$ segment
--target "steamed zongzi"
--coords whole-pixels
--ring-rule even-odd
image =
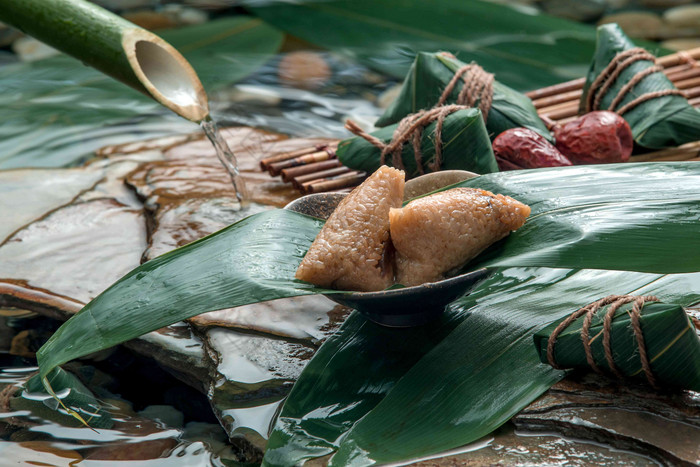
[[[469,261],[489,246],[523,225],[530,212],[530,207],[507,196],[494,194],[485,190],[469,188],[456,188],[414,200],[401,209],[393,208],[389,211],[392,242],[396,251],[396,278],[398,283],[409,286],[435,281],[444,278],[445,273]]]
[[[404,188],[404,172],[384,166],[373,174],[342,201],[328,219],[303,259],[296,273],[296,278],[324,287],[333,287],[350,290],[371,291],[381,290],[393,284],[394,273],[391,261],[386,253],[389,245],[389,209],[401,206]]]

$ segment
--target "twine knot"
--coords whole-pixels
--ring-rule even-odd
[[[614,362],[611,343],[611,330],[613,318],[616,312],[622,305],[632,302],[633,306],[630,312],[631,326],[633,330],[638,348],[642,368],[648,381],[654,388],[658,388],[647,354],[644,338],[640,323],[641,311],[645,302],[658,301],[657,296],[611,295],[583,307],[572,314],[556,327],[549,337],[547,345],[547,358],[550,365],[557,369],[564,369],[555,362],[554,349],[557,338],[563,331],[577,319],[585,315],[581,332],[581,337],[587,362],[592,369],[599,373],[603,373],[593,358],[589,333],[593,317],[601,307],[611,305],[603,318],[603,345],[606,359],[608,366],[613,373],[620,378],[625,378]]]
[[[485,123],[492,104],[493,92],[494,75],[486,72],[483,68],[476,64],[471,64],[463,66],[457,70],[452,78],[445,88],[436,106],[443,106],[461,78],[464,82],[463,87],[459,93],[455,103],[459,105],[474,107],[477,102]]]
[[[593,82],[588,93],[584,109],[586,113],[597,110],[601,110],[601,101],[623,71],[634,63],[640,61],[650,61],[654,63],[657,58],[642,48],[632,48],[617,54]],[[671,89],[648,92],[637,97],[620,108],[617,108],[632,89],[647,76],[657,72],[663,71],[663,67],[655,65],[635,73],[632,77],[617,93],[606,110],[612,111],[622,115],[639,105],[649,100],[661,97],[673,95],[685,96],[683,92],[677,89]]]

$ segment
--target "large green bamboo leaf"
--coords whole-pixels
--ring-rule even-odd
[[[306,367],[289,396],[271,436],[265,461],[266,465],[291,465],[306,459],[330,454],[341,448],[331,464],[344,465],[350,462],[357,465],[404,460],[428,455],[465,444],[484,436],[514,415],[565,374],[541,363],[532,338],[536,331],[599,297],[614,293],[656,294],[665,300],[686,305],[700,301],[700,274],[661,275],[614,271],[549,269],[541,268],[510,268],[500,270],[480,285],[476,291],[453,304],[441,321],[430,326],[430,339],[423,336],[424,329],[404,330],[400,338],[392,330],[361,322],[359,315],[353,315],[335,336],[328,340]],[[385,359],[382,354],[395,343],[395,352],[411,348],[407,361],[397,367],[395,359]]]
[[[464,182],[462,186],[472,186],[511,196],[531,206],[532,212],[524,227],[512,234],[480,258],[481,266],[537,266],[623,270],[664,273],[695,272],[700,264],[700,238],[697,234],[700,217],[700,169],[694,162],[665,164],[617,164],[601,166],[583,166],[524,171],[512,174],[500,173]],[[677,245],[683,245],[682,252],[669,252],[669,248],[675,249]]]
[[[81,160],[100,147],[145,138],[196,131],[197,126],[173,114],[149,98],[67,56],[62,55],[35,62],[0,67],[0,107],[4,113],[0,125],[0,168],[64,166]],[[161,35],[179,49],[191,63],[209,91],[244,78],[268,60],[279,49],[283,34],[255,18],[240,16],[170,31],[163,31]]]
[[[397,382],[384,399],[344,436],[331,465],[364,465],[397,461],[433,454],[472,442],[494,430],[541,394],[565,374],[541,363],[533,341],[534,333],[553,320],[559,319],[588,303],[608,294],[641,293],[654,293],[663,300],[671,299],[681,305],[689,305],[700,301],[700,273],[663,276],[630,272],[523,268],[510,268],[502,270],[481,286],[477,292],[457,302],[456,306],[469,312],[465,320],[439,344],[433,348]]]
[[[595,48],[595,30],[589,26],[504,5],[479,1],[445,0],[427,2],[419,0],[390,0],[379,2],[372,0],[343,0],[326,2],[309,1],[298,4],[276,3],[263,7],[250,8],[252,12],[282,30],[323,47],[340,51],[360,60],[370,66],[399,78],[405,75],[416,52],[446,50],[454,53],[464,62],[476,61],[487,70],[495,73],[498,80],[519,90],[527,90],[583,76]]]

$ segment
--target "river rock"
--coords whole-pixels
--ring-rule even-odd
[[[383,109],[388,108],[398,97],[400,93],[402,88],[402,84],[397,84],[382,92],[376,99],[377,106]]]
[[[9,26],[1,22],[0,23],[0,47],[4,47],[9,45],[19,38],[22,37],[22,33],[16,29]]]
[[[659,46],[672,50],[679,51],[691,49],[698,48],[700,47],[700,37],[695,38],[685,38],[671,39],[661,42]]]
[[[598,466],[605,467],[613,465],[624,466],[655,466],[659,464],[645,456],[631,452],[626,452],[601,444],[565,438],[549,433],[534,433],[514,430],[512,424],[506,424],[494,433],[475,443],[456,449],[457,453],[446,453],[439,457],[427,460],[420,460],[409,465],[416,467],[453,467],[504,466],[547,466],[560,465],[585,467],[590,466]]]
[[[578,378],[573,377],[559,383],[512,419],[517,428],[543,432],[552,432],[581,439],[608,444],[615,448],[634,451],[647,455],[666,465],[697,465],[700,461],[700,405],[700,394],[688,391],[673,393],[661,393],[641,384],[621,383],[615,380],[589,374]]]
[[[694,2],[696,0],[638,0],[638,3],[642,6],[650,8],[666,9],[682,5],[686,5]]]
[[[110,10],[119,12],[120,11],[136,9],[141,8],[152,7],[156,6],[159,2],[159,0],[91,0],[92,2],[97,4],[105,8]]]
[[[597,24],[617,23],[623,29],[625,33],[631,37],[640,38],[647,38],[651,39],[659,37],[664,28],[664,23],[661,17],[651,12],[633,11],[628,11],[604,16]]]
[[[297,51],[286,54],[281,60],[278,66],[278,77],[280,82],[289,86],[307,89],[318,89],[324,86],[330,78],[332,73],[329,65],[321,53],[306,51]]]
[[[598,19],[604,12],[606,8],[606,4],[604,0],[542,0],[541,5],[545,12],[552,15],[576,21],[586,22]]]
[[[663,18],[668,25],[675,28],[687,28],[698,31],[700,32],[700,4],[680,6],[664,11]]]
[[[130,11],[123,14],[123,18],[145,29],[152,30],[166,29],[178,26],[178,21],[173,16],[163,12],[159,12],[148,10],[138,10],[136,11]]]
[[[261,204],[241,212],[227,174],[201,134],[194,138],[163,138],[159,143],[150,141],[103,149],[95,160],[78,169],[0,171],[0,181],[6,182],[0,193],[0,218],[9,220],[0,231],[5,240],[0,246],[0,306],[21,306],[64,321],[114,281],[144,260],[210,234],[247,214],[271,207]],[[180,322],[126,343],[129,348],[154,359],[176,377],[210,397],[211,404],[239,453],[246,454],[236,460],[260,460],[273,415],[299,373],[321,342],[341,324],[348,310],[322,297],[297,298],[208,313],[192,320],[192,326]],[[238,158],[254,199],[283,205],[299,195],[289,187],[259,171],[259,157],[274,151],[289,151],[327,141],[320,139],[286,140],[285,136],[244,128],[223,132]],[[118,451],[104,448],[92,453],[90,458],[114,458]],[[143,446],[142,458],[166,446]]]
[[[162,7],[161,12],[170,18],[179,26],[184,26],[200,24],[207,22],[210,16],[204,11],[192,8],[190,8],[177,4],[169,4]]]

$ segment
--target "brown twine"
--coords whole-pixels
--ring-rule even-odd
[[[400,121],[390,141],[386,143],[366,132],[350,119],[346,121],[345,128],[354,134],[363,138],[371,144],[381,150],[380,164],[385,165],[387,156],[391,154],[391,165],[404,171],[404,165],[401,157],[404,144],[410,141],[413,146],[415,160],[420,174],[424,173],[420,146],[424,128],[434,121],[436,121],[434,133],[435,156],[430,166],[431,171],[438,171],[442,162],[442,130],[445,118],[450,114],[469,107],[461,105],[447,105],[417,112],[406,117]]]
[[[648,61],[655,62],[656,58],[645,50],[641,48],[632,48],[617,54],[593,82],[589,90],[586,101],[585,111],[601,110],[601,101],[623,71],[633,64],[639,61]],[[649,100],[670,95],[677,95],[684,96],[683,92],[677,89],[662,90],[645,93],[629,102],[619,109],[617,108],[633,88],[646,77],[654,73],[662,71],[662,67],[656,65],[637,72],[617,93],[606,110],[610,110],[622,115],[637,106]]]
[[[603,345],[606,361],[610,369],[616,376],[623,378],[624,376],[615,363],[612,351],[611,336],[612,321],[615,314],[622,305],[632,302],[633,306],[630,312],[631,324],[637,344],[642,368],[650,384],[654,387],[658,388],[647,354],[643,333],[640,322],[641,310],[645,302],[658,301],[658,297],[652,296],[611,295],[583,307],[572,314],[559,324],[549,337],[547,345],[547,358],[550,365],[557,369],[564,369],[555,362],[554,349],[557,337],[577,319],[585,315],[581,332],[581,336],[587,362],[592,369],[599,373],[603,373],[595,361],[591,349],[591,340],[589,335],[592,319],[601,307],[611,305],[603,318]]]
[[[478,102],[484,121],[486,121],[492,104],[493,92],[494,75],[487,72],[478,65],[472,64],[463,66],[457,70],[452,78],[445,88],[436,106],[443,106],[461,78],[465,82],[456,99],[456,104],[472,107]]]

